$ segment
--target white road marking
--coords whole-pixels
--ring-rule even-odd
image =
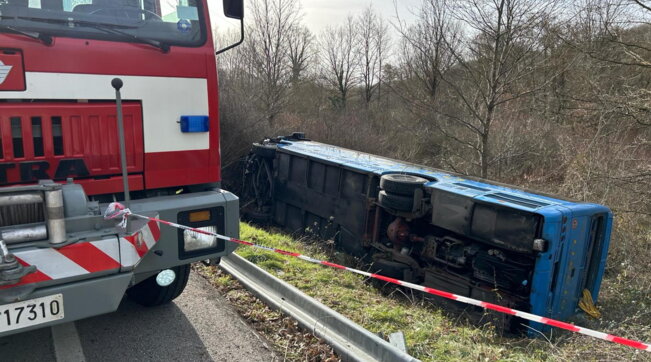
[[[74,322],[56,325],[51,327],[52,336],[56,358],[57,362],[85,362],[85,358],[77,330]]]

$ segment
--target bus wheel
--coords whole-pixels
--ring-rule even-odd
[[[389,193],[385,191],[380,191],[378,197],[378,204],[383,207],[397,211],[406,212],[412,212],[414,205],[414,198],[406,196]]]
[[[428,180],[424,178],[416,176],[403,174],[387,174],[380,177],[380,188],[388,193],[392,193],[398,195],[409,196],[413,197],[415,190],[422,187]]]

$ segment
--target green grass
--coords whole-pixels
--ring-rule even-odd
[[[552,360],[588,360],[613,359],[630,360],[651,357],[651,354],[585,337],[554,331],[551,341],[546,338],[503,337],[489,322],[470,322],[466,318],[472,310],[435,301],[418,294],[400,290],[392,286],[384,286],[369,282],[361,276],[250,247],[239,247],[237,253],[354,321],[372,332],[386,335],[401,330],[405,335],[408,351],[411,355],[424,361],[456,360],[507,361]],[[319,259],[340,262],[345,256],[324,247],[324,242],[300,242],[284,234],[266,231],[241,223],[241,238],[258,244],[300,253]],[[597,321],[584,320],[580,323],[586,327],[599,329],[614,325],[607,320]],[[354,260],[347,258],[343,263],[353,266]],[[471,313],[477,316],[477,311]]]

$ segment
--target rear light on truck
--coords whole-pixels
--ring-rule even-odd
[[[188,230],[184,230],[183,235],[183,247],[185,252],[190,252],[199,250],[206,249],[214,248],[217,243],[217,239],[215,236],[203,234]],[[208,226],[204,227],[199,227],[200,230],[207,231],[212,233],[216,233],[217,231],[215,226]]]
[[[206,255],[225,250],[225,242],[213,236],[187,230],[178,230],[179,256],[180,259],[186,259],[199,256]],[[213,233],[224,233],[224,211],[222,206],[215,208],[184,211],[178,214],[178,224],[185,225]]]

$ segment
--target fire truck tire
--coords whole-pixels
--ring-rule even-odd
[[[127,290],[127,294],[131,299],[140,304],[146,306],[155,306],[168,303],[180,295],[185,288],[187,284],[190,272],[190,264],[173,267],[172,269],[176,274],[176,279],[169,286],[163,287],[159,286],[156,282],[156,275],[153,276],[135,285]]]
[[[415,190],[423,186],[428,180],[424,178],[416,176],[403,174],[386,174],[381,177],[380,182],[380,188],[390,193],[407,196],[413,196]]]
[[[409,212],[413,211],[414,198],[412,197],[390,193],[383,190],[379,192],[378,202],[380,206],[386,208],[398,211]]]

